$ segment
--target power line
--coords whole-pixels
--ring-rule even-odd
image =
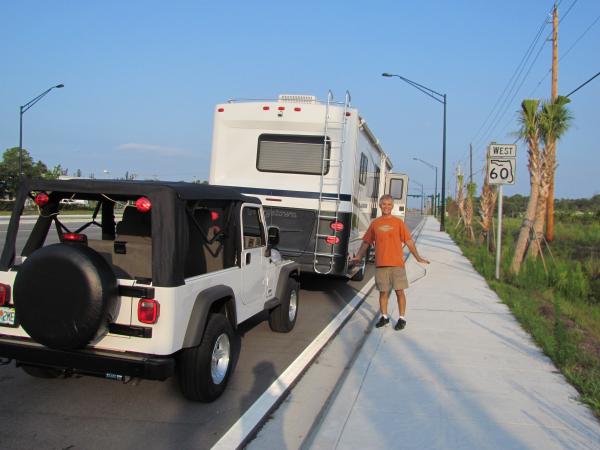
[[[572,95],[572,94],[576,92],[580,89],[586,85],[594,79],[600,75],[600,72],[599,72],[579,86],[568,94],[565,96],[568,97]]]

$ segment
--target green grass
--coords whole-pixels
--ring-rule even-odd
[[[596,286],[600,272],[600,255],[594,253],[594,249],[600,249],[600,226],[596,224],[556,223],[556,237],[550,248],[554,257],[545,250],[546,271],[541,260],[525,262],[518,276],[512,275],[509,270],[514,244],[521,222],[516,219],[504,220],[500,280],[495,280],[495,254],[489,254],[485,247],[468,241],[460,230],[455,230],[455,222],[449,220],[447,230],[489,285],[509,307],[516,318],[542,349],[554,362],[571,384],[579,391],[582,401],[592,408],[596,416],[600,418],[600,294]],[[573,250],[579,247],[592,248],[591,252]]]

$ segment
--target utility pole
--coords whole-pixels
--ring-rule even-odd
[[[474,183],[473,182],[473,172],[472,155],[472,144],[470,144],[470,184]]]
[[[552,73],[551,96],[551,101],[552,103],[556,102],[558,95],[558,9],[556,1],[553,10],[552,54]],[[553,170],[549,183],[548,194],[546,208],[546,239],[549,243],[554,240],[554,181],[555,175]],[[555,141],[554,146],[554,161],[551,161],[551,164],[556,165],[556,157],[557,147]]]

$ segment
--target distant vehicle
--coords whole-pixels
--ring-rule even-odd
[[[19,207],[14,208],[0,262],[0,359],[14,359],[19,367],[32,376],[50,378],[74,374],[93,375],[123,381],[130,377],[163,380],[177,373],[183,395],[192,400],[211,402],[223,392],[236,365],[240,349],[239,324],[258,315],[267,314],[272,331],[289,332],[295,327],[299,300],[299,269],[296,263],[277,256],[277,229],[267,229],[260,201],[229,188],[188,183],[72,180],[24,180],[16,199],[18,207],[31,196],[41,210],[34,228],[27,230],[27,240],[20,256],[15,255]],[[76,197],[92,201],[97,205],[86,224],[70,229],[62,217],[63,200]],[[61,243],[46,244],[47,236],[56,229]],[[115,217],[115,207],[126,205],[121,219]],[[98,240],[88,231],[95,226],[102,230]]]
[[[65,198],[60,201],[60,204],[67,206],[76,207],[87,207],[89,204],[89,202],[85,200],[79,199]]]
[[[392,214],[405,219],[407,207],[408,189],[409,179],[408,175],[396,173],[389,173],[386,178],[385,194],[389,194],[393,197],[394,203]]]
[[[384,191],[385,183],[392,166],[388,157],[356,108],[351,107],[348,91],[343,102],[335,102],[330,91],[325,102],[309,95],[281,95],[276,100],[233,100],[215,107],[212,150],[209,184],[237,186],[242,192],[258,196],[263,203],[268,224],[280,228],[280,240],[279,249],[284,257],[297,261],[305,272],[346,276],[358,280],[364,276],[365,260],[358,266],[351,264],[350,256],[359,250],[362,235],[378,212],[377,199]],[[392,186],[405,198],[406,184],[401,177]],[[404,213],[405,203],[399,212]]]

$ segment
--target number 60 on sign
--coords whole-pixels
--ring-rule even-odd
[[[488,161],[487,174],[488,184],[515,184],[515,159],[511,158],[497,158],[499,159],[490,158]]]

